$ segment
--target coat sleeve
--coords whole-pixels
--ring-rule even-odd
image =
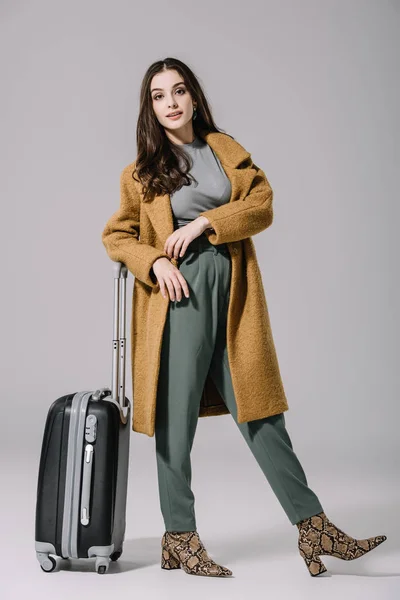
[[[113,261],[119,261],[125,264],[129,271],[138,279],[153,288],[160,287],[152,270],[152,265],[158,258],[163,257],[170,259],[169,255],[150,245],[139,240],[140,230],[140,195],[132,178],[133,168],[125,167],[120,176],[120,207],[109,219],[102,233],[102,241],[109,256]]]
[[[209,219],[212,229],[204,230],[208,238],[213,245],[238,241],[252,236],[266,229],[273,222],[273,192],[264,172],[252,162],[250,157],[240,167],[253,169],[255,173],[249,192],[242,200],[237,200],[200,213]]]

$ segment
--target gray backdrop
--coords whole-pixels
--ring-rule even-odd
[[[120,170],[136,157],[135,135],[140,82],[149,63],[171,55],[187,62],[201,79],[218,126],[233,135],[263,168],[274,191],[275,222],[255,239],[280,365],[290,408],[285,422],[310,483],[334,523],[355,537],[388,534],[386,544],[351,564],[328,556],[324,561],[334,577],[325,583],[324,595],[395,598],[399,596],[399,397],[398,242],[399,220],[399,73],[400,3],[395,0],[346,0],[185,2],[13,1],[1,1],[1,75],[2,321],[1,505],[5,599],[31,596],[68,598],[83,587],[82,571],[90,571],[92,597],[104,598],[125,592],[164,598],[187,592],[196,599],[207,594],[238,598],[249,592],[319,599],[321,592],[297,552],[297,528],[291,526],[230,415],[200,419],[191,456],[198,530],[212,557],[235,572],[231,581],[187,576],[183,571],[169,573],[160,569],[160,543],[163,527],[158,496],[154,439],[132,432],[125,555],[109,572],[127,571],[118,578],[98,578],[92,562],[63,561],[61,573],[43,574],[34,553],[34,522],[38,463],[45,417],[52,401],[67,393],[109,385],[111,369],[112,303],[112,266],[100,239],[105,223],[119,205]],[[128,274],[128,333],[133,278]],[[127,394],[131,398],[130,353],[127,357]]]

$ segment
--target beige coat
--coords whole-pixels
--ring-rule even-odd
[[[225,133],[211,132],[204,138],[217,155],[231,183],[232,191],[229,203],[200,213],[207,216],[215,232],[206,231],[209,241],[213,244],[227,243],[231,256],[232,272],[227,320],[227,347],[232,380],[236,398],[238,423],[242,423],[270,416],[289,409],[282,382],[271,329],[265,294],[252,236],[266,229],[273,221],[273,192],[263,171],[252,162],[251,155],[236,141]],[[131,345],[133,404],[132,430],[150,436],[154,436],[158,377],[163,331],[170,300],[162,296],[159,285],[150,275],[151,266],[157,258],[168,255],[164,251],[165,240],[174,232],[173,218],[169,194],[157,195],[151,202],[142,202],[141,185],[131,177],[135,162],[123,168],[120,181],[120,207],[108,221],[102,234],[102,241],[110,258],[115,261],[121,261],[135,277],[133,289],[131,331]],[[230,413],[208,374],[199,409],[199,417],[220,415]]]

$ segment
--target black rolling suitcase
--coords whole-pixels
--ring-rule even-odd
[[[64,558],[96,558],[95,565],[97,573],[105,573],[108,569],[110,560],[117,560],[121,555],[124,541],[128,476],[131,408],[130,400],[125,397],[126,295],[127,267],[116,261],[113,266],[114,270],[114,309],[112,371],[112,389],[102,388],[95,391],[85,391],[64,395],[53,402],[49,409],[45,426],[40,459],[37,490],[35,534],[35,546],[37,558],[44,572],[52,572],[56,566],[56,561],[50,554]]]

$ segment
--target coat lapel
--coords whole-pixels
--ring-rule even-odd
[[[236,168],[241,162],[251,156],[240,144],[226,134],[218,132],[209,132],[204,138],[215,153],[220,161],[226,174],[230,181],[232,190],[231,196],[229,202],[236,200],[239,197],[242,185],[247,183],[246,178],[243,178],[244,171]],[[155,230],[164,243],[174,231],[173,217],[170,194],[164,194],[155,196],[151,202],[142,203],[152,223]]]

